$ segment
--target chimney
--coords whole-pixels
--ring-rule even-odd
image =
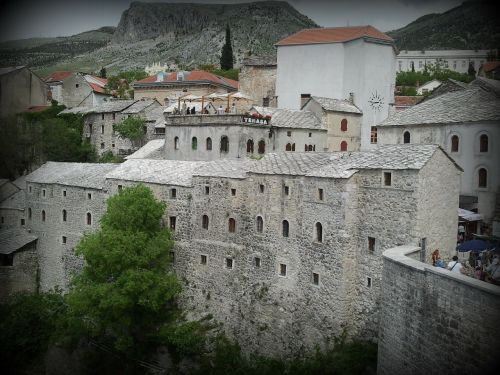
[[[355,93],[351,92],[349,94],[349,99],[348,99],[351,104],[354,105],[354,94]]]

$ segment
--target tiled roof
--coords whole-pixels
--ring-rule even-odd
[[[392,43],[393,39],[368,24],[367,26],[347,27],[318,28],[310,29],[304,29],[281,40],[275,45],[279,46],[308,44],[331,43],[346,42],[361,38],[366,37]]]
[[[496,120],[500,120],[500,98],[493,92],[487,91],[480,87],[472,86],[464,90],[449,92],[423,102],[418,105],[410,107],[402,111],[395,113],[390,116],[378,126],[383,126],[431,124],[441,124]]]
[[[13,66],[15,67],[10,67],[0,68],[0,76],[6,74],[10,73],[17,70],[24,68],[26,66]]]
[[[276,56],[251,56],[244,58],[242,62],[242,65],[247,66],[277,66],[277,60]]]
[[[313,112],[309,111],[296,110],[282,109],[278,109],[273,113],[271,118],[270,125],[276,127],[293,128],[316,129],[322,129],[322,122]]]
[[[90,109],[91,112],[96,113],[120,112],[134,104],[137,100],[129,99],[125,100],[112,100],[105,102]]]
[[[195,176],[211,177],[234,178],[238,179],[245,178],[248,172],[252,167],[255,161],[248,159],[222,159],[220,160],[209,161],[196,168],[193,174]]]
[[[74,73],[69,71],[56,71],[44,79],[45,82],[53,82],[62,81]]]
[[[30,233],[22,229],[11,229],[7,230],[0,231],[0,254],[10,254],[20,249],[33,241],[37,240],[37,237]]]
[[[105,88],[98,85],[94,83],[89,83],[89,84],[93,91],[102,94],[107,94],[111,95],[111,94],[107,92]]]
[[[115,169],[106,175],[105,178],[132,181],[182,186],[191,186],[193,171],[204,163],[203,161],[189,161],[167,160],[139,159],[129,159],[121,164]]]
[[[395,96],[395,106],[398,107],[406,107],[415,105],[422,101],[424,97],[422,96]]]
[[[349,100],[345,100],[329,98],[324,97],[312,96],[311,100],[315,100],[319,104],[320,104],[323,109],[327,111],[331,111],[351,113],[362,114],[362,111],[356,105],[352,104]]]
[[[106,89],[105,86],[107,85],[108,81],[107,79],[91,75],[85,75],[84,77],[85,81],[89,84],[93,91],[97,93],[111,95]]]
[[[482,77],[478,77],[469,85],[473,86],[480,87],[486,90],[487,91],[494,92],[498,95],[500,95],[500,81],[498,80]]]
[[[250,112],[256,112],[264,116],[270,115],[271,116],[279,109],[271,107],[267,107],[257,106],[255,105],[251,107]]]
[[[147,77],[134,83],[133,86],[137,85],[142,86],[145,84],[159,84],[163,83],[174,84],[178,83],[181,84],[184,82],[210,82],[215,84],[225,86],[237,90],[239,85],[238,81],[227,78],[213,74],[214,73],[198,70],[187,72],[183,72],[184,78],[182,81],[177,80],[177,72],[165,73],[163,81],[157,82],[157,75]]]
[[[91,107],[74,107],[72,108],[66,109],[60,112],[59,114],[84,114],[89,113],[93,111],[93,108]]]
[[[152,140],[148,142],[142,147],[138,150],[132,154],[124,158],[128,160],[135,159],[161,159],[160,153],[163,148],[165,143],[165,139],[155,139],[157,140]]]
[[[26,180],[28,184],[29,182],[50,184],[49,183],[73,186],[77,186],[97,189],[101,189],[105,181],[105,174],[116,168],[118,164],[90,163],[51,162],[48,162],[27,176]]]
[[[0,208],[5,209],[9,209],[24,210],[25,204],[25,192],[22,190],[18,191],[7,198],[0,202]]]
[[[152,105],[156,103],[159,104],[156,100],[152,99],[142,99],[137,101],[129,107],[124,110],[123,113],[128,114],[136,114],[142,111]]]
[[[331,153],[316,153],[286,152],[284,153],[271,153],[267,154],[261,159],[255,162],[252,169],[252,173],[263,174],[296,175],[305,175],[314,169],[328,164],[330,159]]]
[[[486,72],[489,72],[496,69],[500,67],[500,61],[489,61],[491,62],[486,62],[482,64],[481,68]]]

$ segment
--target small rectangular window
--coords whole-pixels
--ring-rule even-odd
[[[4,219],[3,215],[0,219],[0,223],[3,224],[4,224]]]
[[[392,173],[390,172],[384,172],[384,186],[391,186],[392,184]]]
[[[25,224],[25,219],[23,219],[25,218],[21,219],[21,226],[24,226]]]
[[[62,236],[62,243],[65,244],[67,243],[67,237],[66,236]]]
[[[205,195],[209,195],[210,193],[210,187],[209,186],[205,186]]]
[[[231,258],[226,258],[226,268],[231,269],[233,268],[233,259]]]
[[[207,256],[205,255],[201,255],[200,260],[200,264],[205,265],[207,264]]]
[[[29,186],[29,193],[32,193],[32,186]]]
[[[115,143],[112,143],[112,148],[115,148]]]
[[[284,186],[284,193],[287,197],[289,194],[289,188],[288,186]]]
[[[114,113],[112,113],[112,119],[115,120],[116,116],[116,114]]]
[[[103,149],[105,148],[105,144],[103,141],[100,145],[100,148]]]
[[[375,249],[375,238],[371,237],[368,237],[368,250],[373,252]]]
[[[172,188],[170,191],[170,197],[171,199],[175,199],[176,197],[176,193],[177,193],[175,188]]]
[[[92,199],[92,195],[93,194],[89,193],[88,192],[87,197],[90,201]]]
[[[373,126],[371,127],[370,142],[372,144],[377,144],[377,127]]]
[[[312,133],[310,131],[308,136],[311,137],[312,137]]]
[[[122,185],[118,185],[118,191],[122,191],[123,187]]]
[[[231,194],[232,196],[236,196],[236,189],[232,188],[234,189],[231,189]]]
[[[103,121],[105,116],[103,112],[101,115],[101,118]]]
[[[325,200],[324,199],[324,193],[323,189],[319,188],[318,191],[318,199],[321,201]]]
[[[261,266],[261,259],[259,257],[255,257],[254,260],[254,264],[256,268],[260,268]]]
[[[79,88],[79,84],[77,84],[79,83],[75,84],[75,88]]]
[[[290,137],[292,136],[292,132],[291,131],[287,131],[287,136]]]
[[[42,196],[45,197],[46,195],[46,190],[44,189],[42,189]]]
[[[101,134],[104,134],[104,125],[101,125]]]
[[[67,191],[65,190],[62,191],[63,197],[66,197],[67,195]]]
[[[12,253],[10,254],[0,254],[0,266],[13,266],[13,262],[14,254]]]
[[[259,187],[259,191],[260,193],[264,193],[265,189],[265,186],[262,184],[260,184]]]
[[[175,253],[174,251],[170,251],[169,253],[170,257],[170,260],[172,264],[175,264]]]
[[[319,274],[317,273],[313,273],[313,284],[315,285],[319,285]]]
[[[170,225],[170,229],[174,231],[175,231],[176,227],[176,218],[175,216],[171,216],[169,217]]]
[[[286,264],[280,264],[280,268],[279,273],[280,271],[280,276],[286,276],[287,272],[287,268]]]
[[[369,277],[367,277],[367,287],[370,288],[371,288],[372,282],[371,278]]]

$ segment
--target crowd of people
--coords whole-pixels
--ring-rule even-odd
[[[463,263],[459,261],[458,256],[453,256],[452,260],[447,263],[440,257],[439,251],[437,248],[432,255],[433,266],[443,268],[456,273],[462,274],[497,285],[500,285],[500,262],[499,255],[490,250],[484,250],[480,252],[476,252],[470,251],[469,260]]]

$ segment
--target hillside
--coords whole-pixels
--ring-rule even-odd
[[[143,68],[154,61],[175,62],[189,68],[194,67],[199,64],[218,63],[225,36],[225,26],[230,25],[236,65],[248,51],[254,54],[275,54],[274,43],[283,38],[303,28],[318,27],[314,22],[297,11],[286,2],[275,1],[235,4],[144,3],[134,1],[127,10],[123,12],[120,21],[113,34],[106,33],[106,38],[78,40],[77,36],[62,38],[41,38],[46,40],[28,40],[0,43],[0,65],[12,65],[27,64],[34,67],[42,76],[56,70],[98,71],[104,65],[110,73],[124,70]]]
[[[403,28],[386,33],[396,40],[397,47],[402,50],[426,50],[449,49],[493,49],[500,48],[500,26],[497,9],[494,3],[490,1],[468,1],[459,6],[441,14],[429,14],[421,17]]]

